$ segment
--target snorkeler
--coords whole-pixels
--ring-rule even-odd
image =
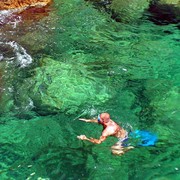
[[[117,123],[110,119],[110,115],[107,113],[103,113],[98,116],[98,119],[84,119],[80,118],[79,120],[86,122],[89,122],[101,124],[103,126],[103,130],[101,135],[99,139],[92,138],[88,138],[84,135],[77,136],[78,139],[83,140],[89,141],[95,144],[99,144],[106,140],[107,137],[109,136],[113,136],[118,138],[119,140],[116,144],[111,147],[112,153],[116,155],[121,155],[125,153],[127,151],[134,148],[133,146],[126,146],[126,147],[123,145],[124,143],[128,138],[128,132],[118,125]]]

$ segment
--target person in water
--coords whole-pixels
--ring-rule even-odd
[[[86,119],[80,118],[79,120],[86,122],[95,123],[101,124],[103,126],[103,130],[101,135],[99,139],[92,138],[88,138],[84,135],[77,136],[78,139],[83,140],[89,141],[92,143],[96,144],[100,144],[104,141],[105,141],[107,137],[112,136],[117,137],[119,140],[116,144],[111,147],[112,153],[116,155],[121,155],[125,153],[127,151],[134,148],[133,146],[124,146],[124,142],[128,139],[128,132],[115,122],[114,121],[110,119],[110,115],[107,113],[103,113],[98,116],[98,119]]]

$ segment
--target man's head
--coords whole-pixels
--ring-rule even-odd
[[[100,116],[100,121],[106,123],[108,123],[110,120],[110,115],[107,113],[101,113]]]

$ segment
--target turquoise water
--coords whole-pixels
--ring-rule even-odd
[[[89,2],[68,0],[68,1],[55,1],[53,5],[44,9],[30,11],[17,15],[1,13],[0,46],[0,146],[0,179],[61,179],[120,179],[124,180],[131,179],[175,180],[180,178],[180,154],[179,150],[180,134],[180,97],[179,93],[180,71],[179,30],[177,24],[158,25],[149,20],[148,16],[144,15],[140,20],[129,23],[116,22],[102,9],[97,8]],[[105,111],[110,113],[112,119],[126,127],[128,123],[135,129],[148,130],[158,135],[157,146],[136,148],[119,157],[111,154],[110,147],[118,140],[111,137],[101,144],[97,145],[79,141],[76,136],[82,134],[96,138],[100,136],[102,128],[94,124],[89,124],[78,121],[78,117],[92,118]]]

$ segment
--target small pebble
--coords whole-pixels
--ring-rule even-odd
[[[123,68],[122,69],[122,70],[127,71],[127,69]]]
[[[31,176],[35,175],[35,172],[34,172],[30,174]]]

